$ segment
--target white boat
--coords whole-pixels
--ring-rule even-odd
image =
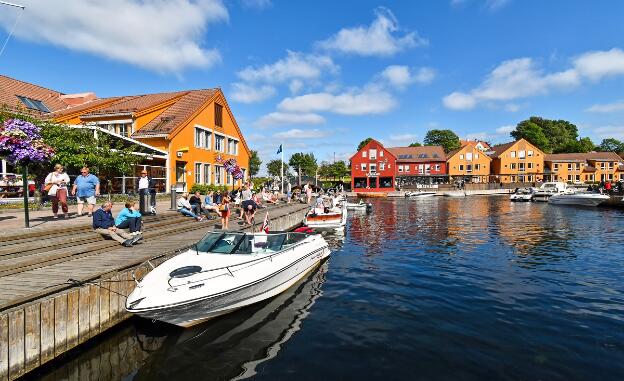
[[[336,202],[337,200],[331,197],[324,197],[321,204],[319,201],[316,206],[311,208],[305,216],[303,222],[304,225],[312,228],[340,228],[346,225],[347,215],[347,207],[345,202]]]
[[[540,186],[535,192],[533,196],[533,200],[536,201],[547,202],[552,195],[564,193],[568,190],[567,184],[563,182],[546,182]]]
[[[438,194],[436,192],[426,191],[418,190],[420,191],[406,191],[405,193],[405,197],[423,198],[436,196],[434,195]]]
[[[357,203],[347,202],[345,207],[349,210],[356,210],[363,211],[372,210],[372,205],[371,203],[367,203],[362,200],[359,200],[361,201]]]
[[[164,262],[146,275],[127,298],[125,310],[145,318],[158,320],[184,327],[188,327],[272,297],[287,289],[312,270],[330,255],[330,249],[322,236],[291,232],[270,234],[215,231],[208,234],[189,250]]]
[[[528,202],[532,201],[535,192],[535,188],[517,188],[514,193],[513,192],[510,196],[510,201],[515,202]]]
[[[608,200],[611,198],[607,195],[597,193],[583,192],[567,192],[553,195],[549,198],[548,202],[552,204],[569,205],[592,206],[597,206],[602,203]]]
[[[465,197],[466,195],[465,191],[447,191],[449,192],[444,192],[442,195],[446,197]]]

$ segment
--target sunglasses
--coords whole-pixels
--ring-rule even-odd
[[[80,173],[84,174],[89,173],[87,171],[83,171]]]

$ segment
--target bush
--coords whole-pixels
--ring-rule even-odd
[[[223,185],[201,184],[194,184],[190,189],[189,193],[193,193],[198,191],[203,195],[204,195],[211,191],[215,192],[215,191],[220,193],[227,192],[231,189],[227,186]]]

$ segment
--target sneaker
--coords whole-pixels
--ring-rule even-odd
[[[65,213],[63,217],[65,219],[69,218],[69,217],[68,213]]]
[[[88,217],[92,217],[92,213],[88,213],[87,215]]]
[[[135,237],[131,239],[131,243],[134,244],[135,244],[143,239],[143,236],[141,235],[136,235]]]
[[[132,234],[133,236],[137,236],[143,234],[139,231],[134,231],[136,232],[129,233]]]
[[[58,219],[58,215],[53,215],[53,219]]]
[[[132,247],[133,241],[132,243],[133,239],[129,239],[125,241],[122,244],[122,246],[127,247]]]

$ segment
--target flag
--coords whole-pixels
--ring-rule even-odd
[[[268,234],[269,230],[269,220],[268,211],[265,216],[265,218],[262,226],[261,231],[263,231]]]
[[[282,145],[281,143],[278,149],[276,154],[280,154],[282,151]]]

